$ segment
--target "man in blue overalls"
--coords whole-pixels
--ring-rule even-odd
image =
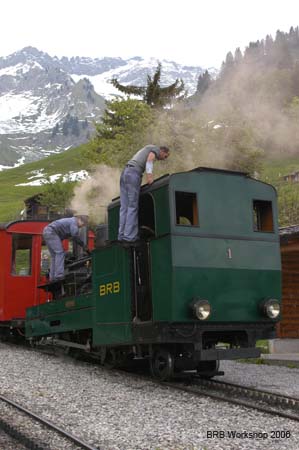
[[[120,182],[120,210],[119,225],[118,240],[128,244],[134,244],[138,239],[138,216],[139,196],[142,178],[144,171],[146,171],[148,185],[153,183],[153,162],[156,160],[165,160],[169,155],[169,149],[164,146],[147,145],[135,154],[125,167],[121,175]]]
[[[88,249],[79,236],[79,229],[84,226],[87,226],[88,216],[77,216],[73,217],[60,219],[52,222],[43,229],[43,237],[51,256],[51,261],[49,279],[52,281],[60,280],[64,278],[64,264],[65,254],[62,243],[63,239],[72,238],[77,243],[84,248],[84,251],[88,252]]]

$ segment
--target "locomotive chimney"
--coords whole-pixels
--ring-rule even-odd
[[[108,239],[108,225],[106,224],[102,224],[97,226],[95,232],[96,232],[95,239],[95,247],[98,248],[105,246]]]

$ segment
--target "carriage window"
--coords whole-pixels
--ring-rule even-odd
[[[198,216],[197,197],[196,193],[182,192],[176,191],[175,194],[176,218],[176,224],[184,226],[199,226],[198,220]]]
[[[253,203],[254,230],[254,231],[265,232],[273,232],[274,230],[273,224],[272,201],[254,200]]]
[[[12,255],[11,270],[11,274],[18,276],[26,276],[31,275],[31,265],[32,243],[32,236],[28,235],[16,234],[12,238]]]

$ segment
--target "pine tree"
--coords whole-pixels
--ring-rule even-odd
[[[271,35],[267,35],[266,37],[264,46],[265,52],[266,63],[271,63],[271,61],[273,57],[273,51],[274,43],[273,39]]]
[[[241,51],[239,47],[235,50],[234,60],[236,64],[238,64],[242,62],[243,58],[242,52]]]
[[[70,203],[72,196],[73,198],[74,192],[73,194],[74,183],[67,181],[65,182],[61,179],[54,182],[48,177],[45,182],[45,186],[42,193],[40,195],[40,199],[41,203],[49,207],[50,212],[64,212],[66,208]]]
[[[264,57],[264,42],[259,40],[255,42],[250,42],[248,47],[245,49],[244,58],[247,62],[254,62],[252,63],[262,62],[262,61]]]
[[[286,69],[292,68],[293,64],[293,61],[291,53],[290,45],[287,34],[278,30],[276,34],[275,44],[276,64],[278,68],[288,68]]]
[[[222,63],[221,72],[221,77],[223,77],[229,75],[235,64],[234,57],[232,53],[233,52],[228,52],[226,56],[226,58],[225,62]]]
[[[57,123],[52,130],[52,137],[55,137],[59,131],[59,127],[58,123]]]
[[[154,113],[152,109],[147,105],[139,100],[133,99],[123,100],[116,99],[106,102],[106,108],[102,117],[101,122],[96,125],[96,135],[84,157],[86,160],[87,164],[104,163],[111,165],[123,165],[136,150],[147,144],[147,138],[146,133],[149,126],[153,119]]]
[[[160,62],[153,76],[147,75],[147,86],[125,86],[120,84],[116,78],[112,78],[111,82],[119,91],[129,95],[141,96],[144,102],[151,107],[161,108],[167,105],[172,104],[175,99],[182,98],[184,97],[184,84],[182,80],[178,79],[172,84],[168,86],[164,87],[161,86],[161,74],[162,66]]]
[[[70,122],[70,126],[71,132],[72,134],[78,137],[80,134],[80,130],[78,117],[72,117]]]
[[[202,95],[209,87],[211,83],[211,77],[207,69],[204,73],[199,76],[197,85],[196,94],[198,94]]]

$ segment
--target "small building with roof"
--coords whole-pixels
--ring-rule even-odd
[[[299,225],[285,227],[280,229],[280,235],[282,266],[282,319],[278,326],[277,333],[279,338],[299,339]]]
[[[24,204],[25,206],[22,212],[22,219],[31,220],[45,220],[50,221],[58,219],[65,217],[69,217],[73,216],[73,211],[67,208],[55,208],[55,204],[53,208],[53,204],[52,206],[46,205],[42,202],[42,194],[38,193],[24,200]]]

